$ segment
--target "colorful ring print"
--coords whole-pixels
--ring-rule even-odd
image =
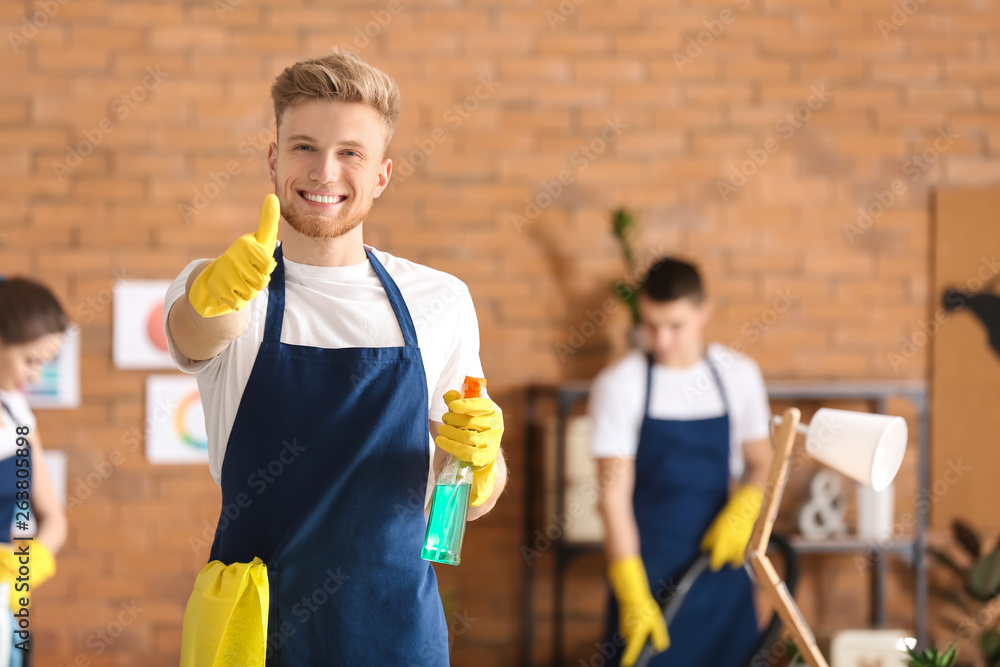
[[[178,438],[187,445],[195,449],[202,450],[207,450],[207,439],[194,438],[189,432],[185,424],[186,420],[185,418],[189,411],[197,406],[200,402],[200,394],[196,391],[184,397],[180,402],[175,412],[174,426]]]

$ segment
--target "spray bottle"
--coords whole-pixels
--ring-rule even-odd
[[[471,463],[459,460],[448,454],[442,471],[437,480],[431,503],[424,543],[421,552],[421,558],[437,563],[457,565],[461,562],[461,550],[465,532],[473,474]],[[466,376],[462,389],[462,398],[482,397],[486,384],[486,379]]]

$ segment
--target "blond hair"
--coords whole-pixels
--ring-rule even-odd
[[[335,48],[333,53],[323,57],[298,62],[284,70],[274,81],[271,90],[277,126],[280,126],[282,115],[288,107],[310,99],[358,103],[371,107],[379,114],[385,130],[386,147],[398,124],[401,106],[400,93],[394,80],[382,71],[364,62],[356,54]]]

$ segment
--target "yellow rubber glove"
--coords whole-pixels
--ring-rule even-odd
[[[198,276],[192,284],[188,298],[196,311],[203,317],[215,317],[242,309],[267,285],[276,263],[273,257],[280,213],[279,201],[275,195],[270,194],[265,198],[259,227],[255,234],[251,233],[241,236],[220,256],[211,262]]]
[[[745,551],[761,508],[763,493],[756,485],[748,484],[739,489],[731,498],[715,519],[703,538],[700,548],[711,553],[710,564],[712,571],[718,571],[727,563],[736,568],[744,565]]]
[[[264,667],[267,646],[267,626],[269,607],[269,585],[266,567],[259,557],[248,563],[233,563],[228,566],[217,560],[209,562],[197,576],[183,619],[181,667]]]
[[[438,447],[460,460],[471,462],[474,472],[470,500],[470,506],[478,506],[487,500],[492,492],[496,476],[495,462],[500,445],[504,428],[502,409],[487,397],[461,398],[460,392],[452,390],[444,394],[444,400],[449,409],[442,418],[443,424],[438,427],[438,436],[434,439]]]
[[[29,604],[22,604],[22,600],[29,602],[36,588],[53,577],[56,571],[55,559],[42,542],[34,541],[18,541],[17,545],[7,544],[0,544],[0,579],[10,584],[9,606],[11,610],[15,611]]]
[[[637,555],[612,562],[609,568],[609,577],[619,605],[619,628],[625,640],[625,649],[621,663],[622,667],[629,667],[634,664],[646,643],[647,639],[651,640],[656,651],[660,652],[666,650],[671,643],[661,608],[653,597],[649,587],[648,578],[641,557]]]

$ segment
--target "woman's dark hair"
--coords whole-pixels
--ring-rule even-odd
[[[669,302],[686,298],[697,304],[703,303],[705,293],[701,277],[698,270],[693,264],[677,259],[667,257],[659,260],[652,266],[640,287],[640,294],[658,302]]]
[[[49,334],[64,333],[68,328],[70,321],[54,294],[42,284],[25,278],[0,279],[0,342],[9,345],[17,345],[29,343]]]

